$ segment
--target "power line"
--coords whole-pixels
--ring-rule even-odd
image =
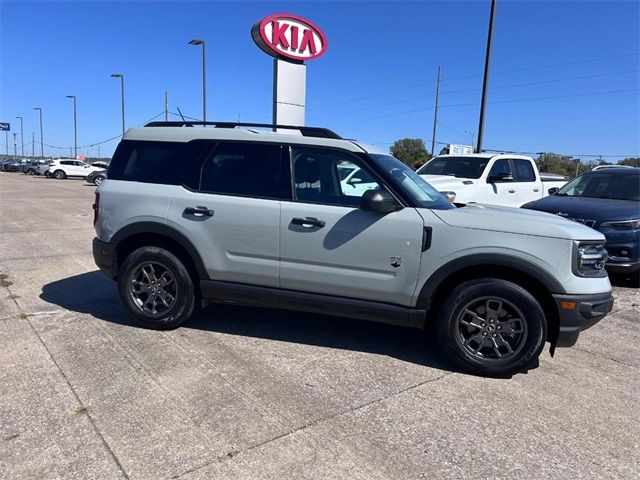
[[[508,70],[497,71],[493,74],[504,74],[548,68],[554,68],[559,66],[563,66],[596,62],[606,60],[623,58],[633,56],[638,56],[638,52],[611,56],[593,58],[552,64],[531,66]],[[311,111],[338,106],[378,97],[423,86],[434,84],[436,81],[428,81],[415,84],[408,86],[382,92],[377,94],[360,97],[353,99],[320,106],[309,109]],[[440,79],[441,82],[469,78],[473,78],[481,76],[481,74],[470,74]]]
[[[638,88],[628,89],[586,93],[555,96],[538,97],[523,99],[516,99],[487,102],[490,104],[496,104],[511,103],[533,101],[568,98],[621,93],[625,93],[638,91]],[[423,108],[374,117],[364,119],[360,119],[334,124],[337,125],[342,125],[346,124],[364,122],[381,119],[388,118],[426,111],[433,109],[435,107],[427,107]],[[471,103],[467,103],[443,105],[441,107],[454,107],[477,106],[479,102],[473,102]]]

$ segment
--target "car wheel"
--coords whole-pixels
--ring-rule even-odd
[[[26,174],[29,175],[36,175],[36,171],[34,169],[30,169],[28,170],[27,170]]]
[[[149,328],[163,330],[175,328],[187,320],[194,310],[196,294],[192,280],[185,266],[177,257],[167,250],[157,247],[148,246],[137,249],[126,258],[120,270],[118,280],[118,288],[120,300],[127,311],[142,325]]]
[[[547,332],[546,318],[540,304],[527,290],[512,282],[493,278],[484,278],[466,282],[454,288],[438,312],[436,327],[438,339],[447,356],[457,365],[464,370],[477,375],[497,377],[508,376],[527,369],[539,356],[544,346]]]
[[[94,177],[93,183],[97,186],[99,186],[105,178],[106,177],[101,176],[98,176]]]
[[[61,170],[57,170],[53,172],[53,177],[57,179],[65,179],[66,177],[66,175],[64,171]]]

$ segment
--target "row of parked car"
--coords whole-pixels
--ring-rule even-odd
[[[58,179],[73,178],[84,178],[89,183],[100,185],[107,176],[107,169],[110,163],[103,161],[97,161],[90,163],[74,159],[26,159],[13,159],[0,162],[0,171],[9,172],[18,172],[30,175],[41,175]]]

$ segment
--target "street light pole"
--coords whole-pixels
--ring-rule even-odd
[[[13,137],[14,153],[14,159],[17,159],[17,143],[16,136],[17,138],[17,133],[13,133]]]
[[[115,74],[111,74],[111,77],[116,78],[120,78],[121,86],[121,106],[122,126],[122,136],[124,136],[125,130],[125,102],[124,77],[123,75],[118,73],[113,73]]]
[[[466,133],[470,135],[472,139],[471,146],[472,146],[472,148],[475,143],[475,134],[472,132],[468,130],[465,130],[465,134]]]
[[[21,154],[23,158],[24,156],[24,146],[23,127],[23,117],[21,116],[15,116],[17,117],[15,118],[20,120],[21,130],[20,128],[21,140]]]
[[[203,101],[203,122],[206,122],[206,48],[204,40],[200,39],[194,39],[188,42],[191,45],[202,45],[202,83],[203,95],[202,93]]]
[[[66,98],[69,98],[73,100],[73,111],[74,133],[74,158],[77,159],[77,125],[76,104],[76,96],[74,95],[67,95]]]
[[[38,110],[39,112],[40,126],[40,132],[41,138],[40,136],[41,144],[41,158],[44,158],[43,141],[43,127],[42,112],[42,108],[40,107],[34,107],[34,110]]]
[[[497,0],[491,0],[491,5],[489,26],[485,59],[481,105],[478,133],[478,142],[476,150],[476,153],[481,153],[482,149],[484,122],[487,95],[488,81],[490,65],[491,49],[492,45],[493,27],[495,15],[495,9]]]

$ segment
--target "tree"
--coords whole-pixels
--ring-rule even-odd
[[[636,167],[640,167],[640,157],[629,157],[624,159],[619,162],[619,165],[624,165]]]
[[[412,168],[417,168],[428,161],[432,156],[427,150],[424,141],[418,138],[404,138],[394,142],[390,149],[390,153],[395,157]]]
[[[590,170],[594,165],[581,163],[579,159],[574,158],[570,156],[561,155],[549,152],[551,153],[543,153],[536,159],[536,163],[541,173],[554,173],[563,175],[572,178],[578,173]]]

